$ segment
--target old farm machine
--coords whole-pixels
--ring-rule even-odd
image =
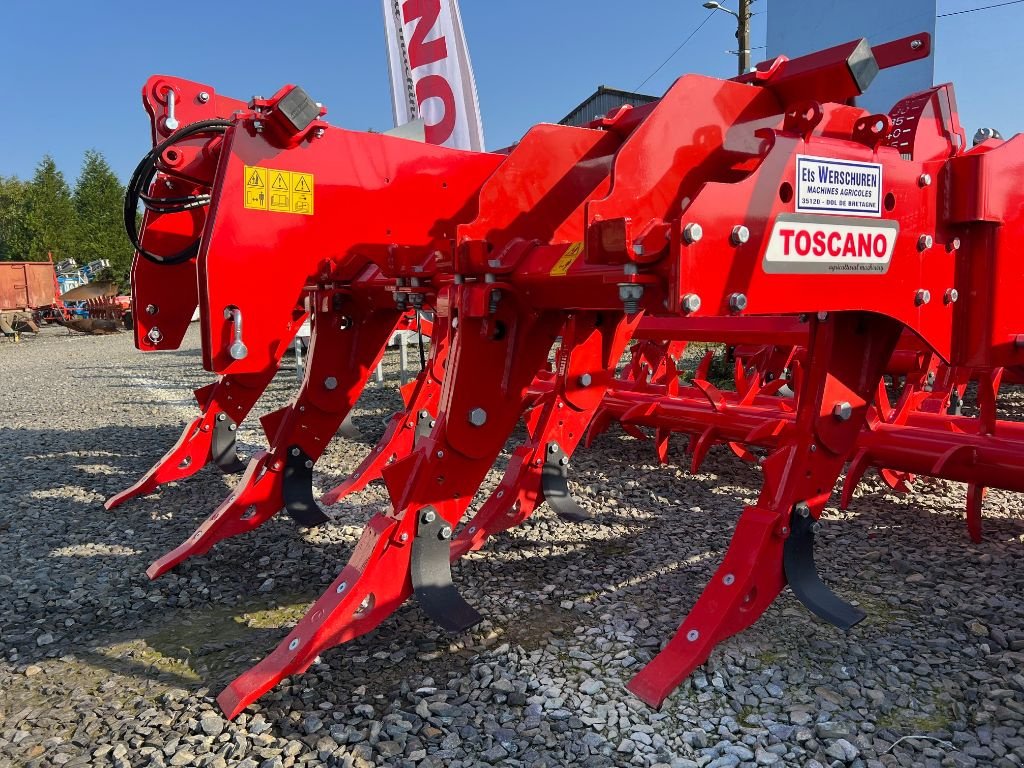
[[[448,631],[463,631],[481,618],[453,583],[450,562],[528,517],[542,502],[570,521],[586,517],[568,493],[568,463],[580,444],[613,421],[639,436],[650,430],[663,460],[671,433],[685,433],[695,467],[716,443],[760,464],[764,482],[757,502],[743,510],[719,568],[666,646],[628,685],[639,698],[655,707],[725,639],[753,624],[786,585],[812,612],[845,630],[865,616],[826,587],[816,572],[812,547],[823,509],[845,467],[844,504],[862,474],[873,467],[898,491],[918,473],[969,483],[967,528],[980,537],[982,498],[990,485],[1024,491],[1024,428],[996,418],[998,388],[1024,364],[1024,325],[1014,248],[1024,234],[1024,137],[966,145],[949,84],[910,95],[884,115],[851,106],[881,69],[928,54],[923,34],[872,48],[862,39],[797,59],[777,58],[732,81],[685,75],[651,106],[619,109],[585,128],[538,124],[505,154],[460,151],[329,125],[324,110],[298,86],[242,104],[204,85],[170,77],[153,77],[143,90],[155,145],[130,182],[125,221],[138,248],[133,277],[136,344],[143,351],[176,349],[198,304],[204,365],[218,380],[196,392],[200,412],[176,444],[138,484],[108,501],[110,507],[211,464],[244,474],[232,494],[181,544],[149,567],[153,578],[284,511],[303,527],[328,519],[311,489],[312,468],[354,404],[393,332],[420,309],[434,312],[429,360],[403,392],[405,405],[354,474],[323,501],[334,503],[378,478],[386,485],[392,507],[369,519],[347,565],[273,653],[231,683],[218,700],[232,717],[285,677],[303,672],[324,650],[373,630],[413,594],[425,613]],[[261,418],[269,447],[244,466],[234,454],[234,434],[273,375],[297,328],[308,316],[313,333],[303,382],[289,405]],[[735,391],[723,391],[708,380],[706,359],[690,381],[679,376],[680,351],[691,341],[721,342],[735,348]],[[478,509],[469,509],[474,494],[520,418],[528,428],[497,488]],[[977,387],[978,415],[960,414],[967,385]],[[885,385],[887,374],[907,380],[894,400]],[[147,209],[140,229],[134,223],[138,201]]]

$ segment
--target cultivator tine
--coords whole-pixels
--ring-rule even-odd
[[[341,436],[354,441],[361,441],[363,437],[362,433],[354,423],[350,414],[345,417],[338,431]]]
[[[966,509],[966,518],[969,535],[973,543],[980,544],[983,538],[982,507],[988,489],[975,483],[970,483],[967,488]]]
[[[811,519],[809,507],[803,504],[797,504],[791,516],[790,533],[783,546],[783,560],[786,580],[795,595],[805,607],[820,618],[847,632],[866,617],[866,613],[840,598],[825,585],[818,574],[813,551],[815,528],[821,524]]]
[[[547,501],[559,516],[571,522],[589,521],[591,517],[581,510],[569,495],[566,478],[569,455],[580,443],[610,383],[610,374],[640,319],[619,317],[615,323],[604,317],[582,312],[571,319],[564,330],[556,367],[560,373],[545,392],[539,393],[540,411],[531,415],[530,439],[514,451],[501,482],[452,543],[451,556],[453,560],[480,548],[488,538],[523,522],[543,501]],[[554,484],[548,481],[552,463],[560,476]]]
[[[452,526],[445,520],[437,515],[436,510],[428,506],[419,510],[416,531],[411,548],[410,575],[414,593],[420,606],[426,614],[445,630],[453,634],[463,632],[482,621],[482,617],[460,594],[452,581],[451,566],[451,550]]]
[[[221,376],[212,384],[196,390],[195,395],[203,414],[188,425],[175,445],[141,478],[133,485],[108,499],[104,505],[109,511],[132,498],[150,493],[161,485],[189,477],[211,462],[224,472],[229,473],[244,469],[235,451],[236,427],[247,415],[276,373],[276,368],[262,373]]]
[[[543,497],[560,518],[569,522],[583,522],[592,520],[591,516],[582,510],[573,499],[568,487],[568,471],[569,457],[557,442],[553,441],[547,444],[541,476],[541,486]]]
[[[230,684],[217,700],[227,716],[232,717],[284,677],[304,671],[322,651],[372,630],[412,594],[433,613],[449,606],[458,613],[445,623],[458,628],[473,616],[452,593],[451,580],[438,575],[437,557],[426,554],[417,569],[419,589],[414,589],[412,553],[432,544],[425,541],[456,525],[515,424],[534,374],[543,366],[562,322],[558,313],[521,314],[512,301],[503,301],[483,317],[473,317],[469,311],[459,312],[460,327],[453,340],[441,400],[447,404],[430,436],[409,456],[385,468],[384,476],[395,512],[375,516],[366,527],[350,561],[334,584],[311,608],[295,628],[270,655]],[[480,293],[492,290],[490,285],[461,286],[459,308],[478,306]],[[429,511],[435,515],[428,528],[420,529],[422,516]]]
[[[393,308],[370,310],[363,308],[363,301],[338,293],[325,295],[318,298],[319,307],[314,319],[309,356],[302,385],[291,405],[263,418],[271,446],[270,451],[253,460],[242,479],[229,497],[186,542],[153,563],[147,571],[150,578],[155,578],[189,557],[204,554],[218,541],[254,529],[284,508],[302,525],[315,525],[328,519],[313,499],[311,482],[313,466],[358,398],[370,373],[374,369],[401,313]]]
[[[237,474],[244,471],[246,463],[237,452],[237,434],[238,424],[223,413],[218,415],[214,426],[211,447],[211,460],[223,474]]]
[[[784,544],[791,535],[791,513],[799,504],[808,507],[810,523],[819,517],[857,434],[868,402],[898,339],[899,325],[879,316],[839,313],[822,322],[812,319],[807,369],[804,374],[797,410],[798,433],[763,462],[764,482],[757,504],[744,510],[721,565],[672,639],[654,659],[626,686],[648,705],[659,707],[672,690],[707,658],[717,643],[755,623],[786,584]],[[851,404],[851,418],[841,421],[833,418],[827,405],[839,400]],[[815,607],[824,606],[820,593]]]
[[[380,479],[383,468],[410,453],[415,445],[434,427],[447,350],[448,319],[437,316],[432,326],[430,354],[427,365],[417,376],[410,386],[406,408],[392,416],[383,436],[368,455],[343,483],[324,494],[321,501],[327,505],[334,505],[350,494],[360,491],[373,481]]]
[[[178,440],[158,462],[131,486],[108,498],[104,503],[105,509],[112,510],[130,499],[151,493],[161,485],[190,476],[201,469],[206,463],[204,454],[209,455],[209,440],[206,435],[213,428],[204,423],[206,417],[198,417],[187,425]]]
[[[408,598],[412,591],[409,574],[411,546],[399,546],[396,537],[403,521],[396,516],[377,514],[368,523],[348,563],[328,589],[311,607],[295,627],[269,655],[235,679],[217,696],[218,705],[229,719],[236,717],[241,711],[284,678],[304,672],[323,651],[351,640],[373,630]]]
[[[314,527],[330,520],[314,499],[312,487],[312,474],[314,459],[297,445],[287,448],[282,480],[282,497],[284,509],[295,522],[306,527]]]

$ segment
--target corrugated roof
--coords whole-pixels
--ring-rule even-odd
[[[597,119],[603,117],[609,112],[624,105],[641,106],[658,100],[659,97],[611,88],[601,85],[596,92],[582,102],[561,120],[558,124],[582,127]]]

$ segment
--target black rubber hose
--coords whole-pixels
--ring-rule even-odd
[[[139,254],[153,263],[171,265],[184,262],[197,256],[200,239],[178,253],[167,255],[154,254],[142,247],[136,219],[139,201],[151,210],[163,213],[179,212],[202,205],[209,205],[209,196],[203,195],[167,199],[151,198],[147,194],[157,172],[156,162],[167,148],[185,139],[204,134],[222,134],[234,123],[221,119],[212,119],[193,123],[178,130],[163,142],[153,147],[143,158],[134,171],[126,189],[124,205],[124,225],[128,238]]]

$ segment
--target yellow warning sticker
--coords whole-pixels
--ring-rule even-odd
[[[249,208],[267,210],[267,199],[266,189],[267,173],[265,169],[256,167],[244,166],[245,179],[244,194],[245,207]]]
[[[291,174],[291,209],[293,213],[309,214],[313,214],[313,178],[312,174],[293,172]]]
[[[254,166],[244,166],[244,208],[310,215],[314,214],[314,175],[309,173],[293,172]]]
[[[550,272],[550,276],[565,276],[572,265],[583,252],[584,248],[582,242],[575,242],[570,244],[566,250],[553,267]]]
[[[280,212],[291,212],[291,198],[290,173],[277,170],[269,170],[269,210]]]

